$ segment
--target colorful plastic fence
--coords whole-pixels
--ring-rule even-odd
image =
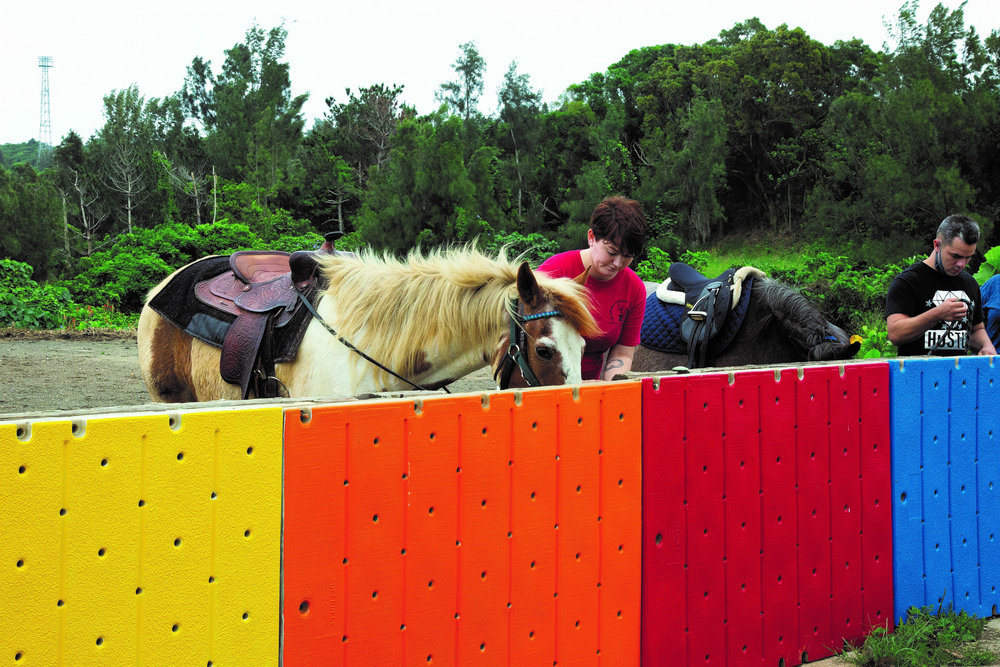
[[[994,612],[1000,567],[994,485],[999,484],[997,370],[988,358],[860,362],[840,367],[741,371],[523,392],[350,402],[307,408],[238,407],[0,423],[0,659],[15,665],[193,664],[197,665],[572,664],[794,665],[828,655],[879,626],[891,628],[911,605],[946,604],[985,616]]]

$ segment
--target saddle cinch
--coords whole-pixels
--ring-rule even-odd
[[[177,275],[168,287],[149,300],[150,307],[190,335],[221,349],[220,373],[223,380],[240,387],[242,397],[270,398],[279,396],[280,381],[275,377],[275,363],[293,360],[312,316],[304,307],[300,295],[311,300],[317,290],[325,286],[317,275],[318,257],[326,253],[337,253],[328,234],[328,241],[318,250],[289,253],[277,251],[239,251],[227,257],[211,257],[191,264]]]
[[[720,354],[735,337],[747,310],[752,280],[766,274],[752,267],[728,270],[716,278],[708,278],[689,265],[676,262],[670,265],[668,272],[669,278],[647,302],[647,317],[650,321],[649,325],[644,321],[642,334],[643,344],[665,352],[688,354],[688,368],[696,368],[705,366],[710,346],[714,354]],[[648,342],[647,338],[657,337],[663,342],[672,336],[662,330],[675,328],[674,335],[678,332],[684,349],[668,349],[667,345]],[[673,303],[674,312],[666,313]],[[650,299],[658,302],[651,308]],[[678,310],[683,307],[683,316]],[[653,331],[658,326],[661,332]]]

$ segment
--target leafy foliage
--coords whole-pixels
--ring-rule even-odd
[[[899,667],[926,667],[950,665],[990,665],[996,657],[982,649],[969,649],[966,644],[977,640],[987,622],[964,611],[956,613],[950,604],[945,608],[942,604],[936,609],[929,607],[911,607],[904,622],[898,626],[893,634],[887,633],[884,628],[876,628],[860,647],[847,646],[850,652],[843,654],[844,659],[858,667],[873,667],[890,664]]]
[[[687,259],[710,274],[751,258],[758,267],[807,291],[834,322],[856,332],[870,327],[865,353],[892,353],[881,341],[881,301],[898,259],[929,247],[935,223],[950,213],[968,213],[982,226],[981,251],[987,251],[1000,200],[1000,32],[982,36],[965,24],[963,8],[934,7],[923,24],[909,1],[890,22],[889,47],[877,52],[858,39],[826,45],[788,24],[770,28],[754,17],[737,24],[702,45],[664,44],[637,48],[564,91],[556,103],[546,104],[526,73],[510,62],[493,111],[479,108],[487,64],[473,41],[460,45],[452,79],[439,87],[439,108],[424,116],[404,102],[404,85],[378,83],[347,90],[341,104],[328,96],[328,113],[307,131],[302,113],[306,95],[292,96],[286,27],[252,25],[219,66],[195,56],[177,94],[147,99],[135,85],[104,96],[104,126],[87,141],[71,132],[37,165],[37,142],[0,146],[0,256],[28,264],[34,279],[64,286],[87,306],[134,312],[146,290],[169,271],[203,254],[252,247],[292,249],[317,245],[321,231],[345,232],[338,246],[404,253],[414,248],[475,242],[498,248],[502,238],[537,262],[547,253],[581,247],[594,206],[606,195],[620,194],[641,200],[649,222],[649,249],[635,264],[643,278],[659,279],[670,260]],[[747,247],[760,233],[821,240],[799,259],[752,251],[701,257],[720,238],[741,238]],[[978,275],[1000,268],[998,257],[989,254]]]
[[[1000,272],[1000,245],[991,249],[986,253],[983,261],[974,276],[978,283],[982,286],[988,280]]]
[[[72,301],[67,290],[53,286],[41,287],[31,279],[32,267],[26,264],[12,260],[4,259],[0,261],[0,326],[36,329],[54,328],[61,324],[60,314],[64,312]]]

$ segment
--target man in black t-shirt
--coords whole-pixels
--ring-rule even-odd
[[[943,356],[965,355],[968,349],[981,355],[995,355],[996,351],[985,330],[979,284],[964,269],[975,252],[979,237],[978,223],[966,216],[953,215],[946,218],[939,227],[932,252],[926,259],[911,266],[896,277],[889,288],[886,306],[888,338],[897,348],[900,356],[933,354]]]

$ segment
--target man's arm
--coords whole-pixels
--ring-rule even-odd
[[[963,319],[969,311],[965,302],[951,298],[934,308],[912,317],[901,313],[895,313],[887,317],[887,328],[889,341],[897,346],[917,340],[927,331],[935,326],[940,321],[952,322]]]
[[[969,340],[969,346],[971,350],[979,355],[996,355],[997,353],[995,348],[986,332],[985,326],[982,322],[973,327]]]
[[[630,371],[633,361],[635,346],[616,345],[609,351],[602,375],[602,380],[612,380],[616,374],[624,374]]]

